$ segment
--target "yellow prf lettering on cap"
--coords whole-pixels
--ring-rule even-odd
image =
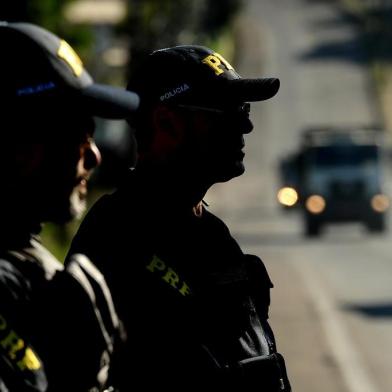
[[[35,354],[30,348],[25,349],[25,354],[23,358],[17,363],[18,367],[22,370],[26,369],[33,370],[37,370],[41,368],[41,364],[40,361]]]
[[[224,72],[223,68],[218,67],[223,63],[228,70],[232,70],[234,69],[228,61],[224,59],[221,55],[216,52],[206,57],[202,60],[202,63],[206,64],[211,68],[213,69],[216,75],[220,75]]]
[[[77,54],[74,50],[66,41],[62,40],[61,40],[59,49],[58,49],[57,53],[58,57],[64,60],[71,68],[75,76],[80,76],[83,71],[83,64],[81,60]]]

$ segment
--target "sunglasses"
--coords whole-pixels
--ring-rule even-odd
[[[250,103],[244,103],[238,106],[229,107],[224,109],[211,108],[211,107],[198,106],[182,104],[175,105],[175,107],[195,112],[202,112],[213,113],[221,115],[233,116],[237,116],[237,115],[249,117],[250,111]]]

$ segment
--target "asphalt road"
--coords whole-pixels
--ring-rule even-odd
[[[309,241],[303,237],[301,219],[295,214],[286,214],[276,206],[275,195],[277,187],[276,166],[278,159],[297,146],[302,128],[314,125],[368,125],[380,123],[380,119],[372,84],[366,69],[366,59],[362,51],[359,33],[345,18],[334,1],[278,0],[248,0],[238,31],[241,50],[238,57],[238,68],[243,76],[277,75],[281,80],[281,90],[274,99],[253,105],[254,132],[246,137],[246,174],[226,184],[215,186],[208,194],[206,199],[214,211],[227,222],[233,234],[247,252],[258,254],[265,261],[275,285],[272,295],[271,322],[276,332],[279,349],[286,357],[294,392],[392,392],[392,226],[390,233],[369,236],[361,226],[356,224],[329,226],[321,238]]]

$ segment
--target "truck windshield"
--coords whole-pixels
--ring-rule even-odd
[[[308,155],[312,163],[317,166],[328,167],[326,166],[357,165],[362,165],[376,163],[378,159],[378,147],[373,145],[371,146],[357,146],[359,145],[339,146],[324,146],[311,148]]]

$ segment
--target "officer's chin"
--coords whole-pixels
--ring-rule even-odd
[[[86,205],[87,205],[86,201],[85,196],[80,194],[78,191],[74,191],[71,195],[70,200],[69,216],[69,220],[81,218],[83,214],[86,210]]]
[[[237,161],[233,164],[224,168],[225,169],[221,171],[219,178],[220,177],[217,182],[224,183],[222,182],[227,182],[236,177],[238,177],[242,175],[245,171],[245,167],[243,161],[241,160],[242,161]]]
[[[69,222],[75,219],[80,219],[85,211],[86,209],[86,201],[80,198],[78,194],[73,193],[67,201],[62,206],[58,205],[56,211],[52,215],[51,219],[49,220],[59,224],[64,224]]]

